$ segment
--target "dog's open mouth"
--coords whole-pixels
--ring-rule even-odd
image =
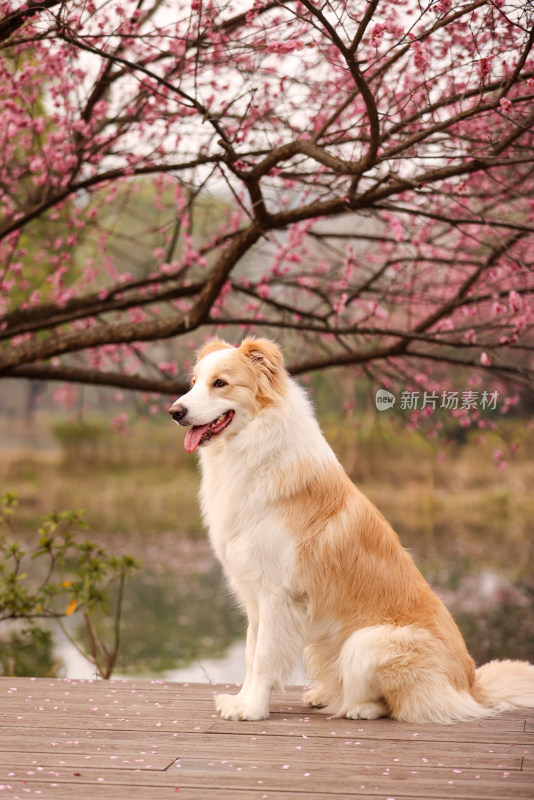
[[[229,425],[234,415],[234,410],[229,410],[210,423],[205,425],[193,426],[188,430],[185,437],[184,446],[187,452],[191,453],[195,451],[198,446],[203,444],[219,434]]]

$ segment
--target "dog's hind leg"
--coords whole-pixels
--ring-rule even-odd
[[[341,694],[341,681],[338,668],[339,646],[338,636],[323,634],[310,643],[305,650],[305,657],[308,673],[313,679],[313,687],[305,693],[304,698],[305,702],[312,707],[323,708],[330,705]]]
[[[428,630],[414,626],[379,625],[361,629],[352,634],[343,645],[340,656],[340,666],[343,682],[342,701],[338,708],[331,710],[339,716],[370,719],[389,714],[399,720],[417,723],[430,722],[449,723],[462,720],[476,719],[491,715],[492,711],[479,704],[471,694],[465,665],[452,653],[447,645]]]
[[[389,626],[371,626],[356,631],[346,640],[341,649],[338,666],[342,684],[341,697],[326,709],[338,716],[345,716],[352,719],[374,719],[389,715],[389,709],[384,697],[378,671],[382,656],[382,645],[384,637],[388,633]]]

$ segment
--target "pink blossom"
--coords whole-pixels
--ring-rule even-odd
[[[445,15],[451,10],[452,6],[452,0],[440,0],[437,4],[437,11],[441,14]]]
[[[373,27],[372,31],[371,40],[371,44],[376,48],[380,46],[381,41],[383,34],[386,30],[386,26],[381,23],[376,23]]]
[[[334,310],[337,315],[341,315],[345,309],[348,298],[348,295],[345,291],[332,305]]]
[[[173,361],[162,361],[158,363],[158,368],[163,372],[169,375],[174,376],[178,374],[178,364]]]
[[[506,113],[508,113],[512,107],[512,103],[510,99],[506,97],[502,97],[500,100],[499,104],[502,110]]]
[[[450,331],[454,330],[454,324],[451,318],[449,317],[448,317],[440,321],[439,326],[441,330],[446,331]]]
[[[511,311],[516,312],[522,309],[523,305],[523,301],[521,297],[517,291],[511,290],[508,295],[508,299],[509,305]]]
[[[266,299],[270,296],[271,292],[271,287],[264,283],[262,283],[257,286],[257,290],[258,296],[262,298],[262,299]]]
[[[423,71],[429,66],[429,60],[423,47],[419,41],[414,41],[411,46],[414,56],[414,63],[418,70]]]
[[[488,76],[491,70],[492,62],[492,57],[484,57],[477,63],[477,70],[481,78]]]
[[[112,419],[110,424],[112,429],[120,433],[125,433],[127,428],[128,420],[128,414],[124,412],[121,412]]]

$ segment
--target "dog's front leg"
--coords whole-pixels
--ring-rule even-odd
[[[253,676],[253,671],[254,657],[256,646],[258,632],[259,616],[257,604],[247,603],[246,608],[248,622],[246,638],[245,660],[246,668],[246,672],[245,679],[236,697],[244,697],[251,685]]]
[[[305,615],[303,609],[294,603],[286,593],[277,592],[264,596],[259,603],[259,617],[257,635],[254,642],[251,631],[250,648],[247,634],[247,656],[253,655],[251,671],[247,670],[247,677],[241,691],[236,695],[219,695],[216,699],[216,708],[224,719],[258,720],[269,717],[269,702],[271,690],[275,687],[282,687],[293,667],[303,644],[305,633]]]

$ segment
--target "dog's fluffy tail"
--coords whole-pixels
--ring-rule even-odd
[[[534,708],[534,665],[525,661],[503,660],[494,660],[476,669],[476,690],[483,689],[479,701],[498,712],[511,710],[519,708]]]

